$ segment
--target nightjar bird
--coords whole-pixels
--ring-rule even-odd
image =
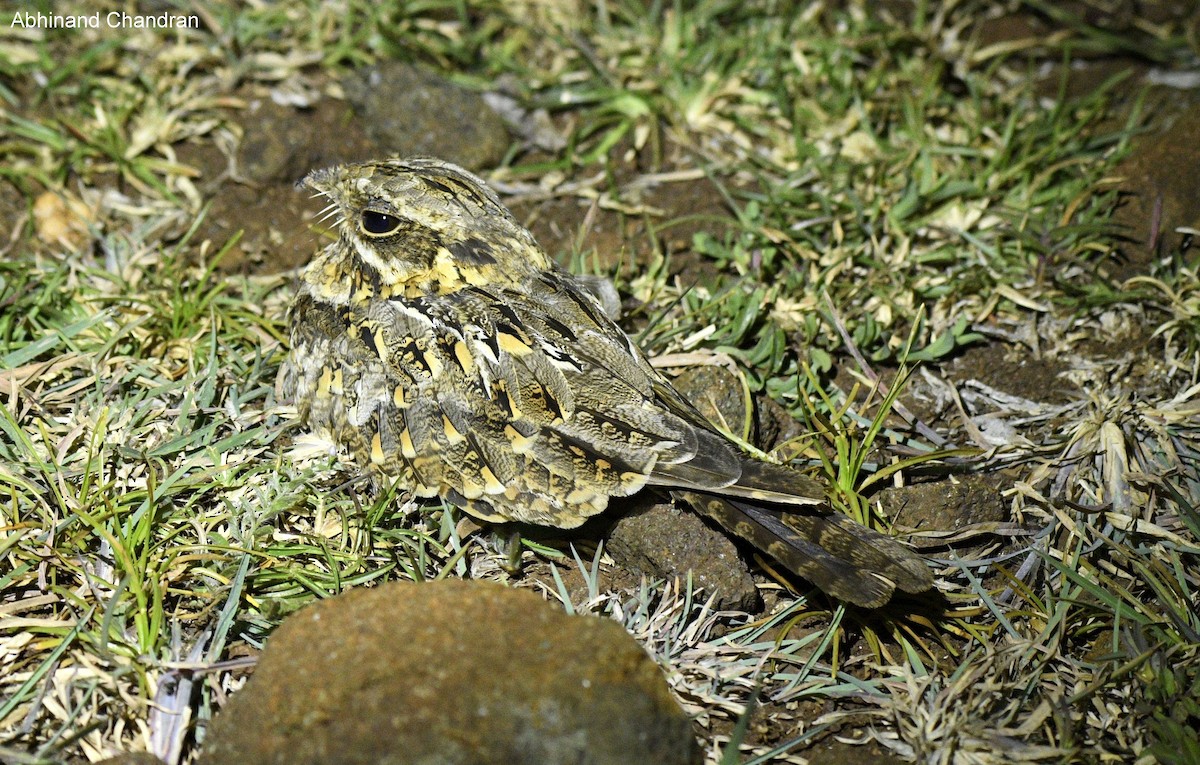
[[[307,265],[290,317],[291,350],[283,371],[283,389],[308,427],[347,448],[365,469],[394,480],[420,497],[441,497],[481,520],[571,528],[605,509],[610,501],[654,486],[684,497],[701,511],[836,598],[870,608],[884,604],[895,589],[921,593],[933,585],[927,564],[900,543],[827,508],[821,485],[798,472],[748,456],[722,435],[649,364],[644,354],[612,320],[578,278],[558,268],[480,178],[452,164],[426,157],[351,164],[314,171],[300,182],[328,199],[340,235]]]

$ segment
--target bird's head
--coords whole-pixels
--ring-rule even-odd
[[[449,293],[461,286],[511,280],[532,270],[549,268],[551,263],[528,230],[519,224],[482,179],[456,165],[431,158],[409,158],[340,165],[311,172],[299,184],[330,200],[324,214],[333,218],[340,238],[333,246],[377,274],[381,282],[394,288],[429,288]]]

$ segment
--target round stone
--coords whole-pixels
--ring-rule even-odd
[[[355,590],[310,606],[289,617],[270,638],[255,673],[215,719],[200,760],[201,764],[331,763],[391,765],[557,765],[693,765],[701,760],[689,720],[671,696],[659,668],[617,622],[590,616],[571,616],[530,592],[490,583],[449,580],[421,584],[397,583]]]

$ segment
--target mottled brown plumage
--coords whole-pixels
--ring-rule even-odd
[[[628,496],[648,486],[664,487],[684,496],[702,511],[837,598],[865,606],[881,606],[896,587],[918,593],[933,585],[928,568],[903,545],[827,509],[822,486],[795,471],[750,458],[719,433],[663,377],[578,280],[554,264],[481,179],[449,163],[423,158],[346,165],[312,173],[302,182],[330,200],[340,234],[307,268],[291,314],[291,351],[284,373],[284,388],[309,426],[347,447],[364,467],[392,478],[421,497],[441,496],[479,519],[571,528],[607,508],[610,497]]]

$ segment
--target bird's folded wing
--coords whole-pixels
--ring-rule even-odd
[[[728,531],[744,539],[833,597],[862,607],[875,608],[887,602],[896,588],[909,593],[924,592],[933,586],[933,577],[927,566],[919,557],[892,538],[858,524],[846,516],[831,512],[791,513],[734,499],[688,491],[675,492]]]

